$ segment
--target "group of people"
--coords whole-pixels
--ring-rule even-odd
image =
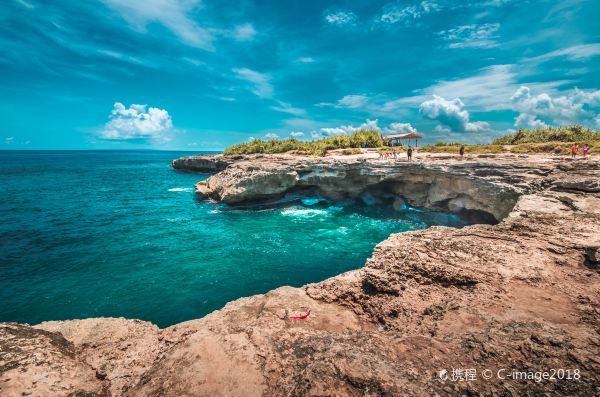
[[[389,151],[380,151],[379,154],[379,159],[385,159],[394,158],[394,159],[398,158],[399,152],[394,149],[393,149]],[[407,159],[408,161],[412,161],[412,158],[414,150],[412,146],[408,146],[407,151],[406,149]]]
[[[574,143],[571,147],[571,158],[576,158],[579,152],[579,145],[576,143]],[[589,144],[584,144],[581,151],[584,158],[585,157],[589,154],[590,148]]]

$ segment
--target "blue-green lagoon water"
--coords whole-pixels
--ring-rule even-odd
[[[314,197],[281,205],[247,209],[231,208],[221,204],[198,201],[193,192],[193,184],[209,175],[176,172],[170,168],[170,160],[191,153],[150,151],[1,151],[0,159],[0,320],[33,323],[49,320],[108,316],[144,319],[163,327],[202,316],[237,298],[264,292],[283,285],[299,286],[363,266],[375,245],[391,233],[437,225],[464,226],[463,222],[455,215],[406,209],[397,212],[389,205],[366,201],[369,205],[353,202],[334,203]]]

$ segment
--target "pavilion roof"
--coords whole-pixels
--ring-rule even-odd
[[[389,139],[418,139],[422,138],[422,135],[416,132],[410,132],[412,133],[402,134],[388,135],[384,136],[384,138]]]

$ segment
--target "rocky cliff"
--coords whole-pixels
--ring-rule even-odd
[[[493,160],[479,159],[475,161],[450,161],[446,158],[431,158],[426,161],[370,161],[360,157],[317,158],[313,157],[277,156],[259,156],[239,156],[237,160],[221,172],[196,185],[196,192],[202,197],[233,204],[278,198],[290,192],[309,191],[336,200],[348,198],[359,198],[365,195],[395,195],[416,207],[457,212],[466,211],[478,211],[490,215],[498,221],[507,216],[521,195],[540,189],[550,174],[556,170],[556,164],[546,161],[533,161],[515,156],[503,157]]]
[[[490,395],[600,395],[600,161],[520,158],[475,159],[461,163],[446,159],[431,159],[415,164],[400,164],[390,161],[288,158],[284,157],[240,158],[197,188],[202,195],[232,203],[278,197],[294,190],[309,188],[331,197],[355,197],[378,189],[400,195],[417,206],[485,211],[501,222],[494,225],[476,225],[458,229],[440,227],[392,235],[377,246],[364,268],[300,288],[282,287],[266,294],[239,299],[205,317],[163,329],[139,320],[101,318],[43,323],[36,325],[0,324],[0,395],[112,396],[213,396],[346,395],[355,396]],[[521,379],[519,374],[546,371],[555,379]],[[302,319],[289,318],[311,310],[311,315]],[[571,380],[556,370],[570,370]]]

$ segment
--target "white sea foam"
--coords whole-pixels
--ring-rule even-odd
[[[318,216],[324,216],[328,215],[328,211],[322,209],[302,208],[288,208],[281,211],[281,214],[285,216],[289,216],[303,218],[310,218]]]
[[[178,187],[174,188],[168,189],[169,192],[191,192],[192,190],[192,188],[187,188]]]

